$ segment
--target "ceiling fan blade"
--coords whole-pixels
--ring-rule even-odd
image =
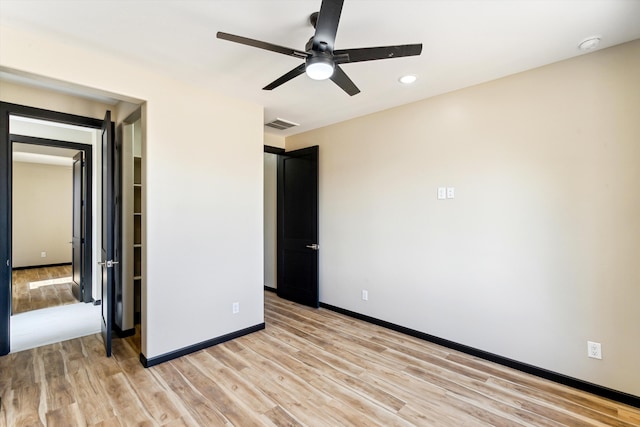
[[[307,59],[308,54],[305,52],[281,46],[266,42],[235,35],[222,32],[217,32],[217,38],[266,50],[298,58]]]
[[[263,88],[263,90],[271,90],[291,80],[296,77],[305,72],[305,65],[304,63],[290,71]]]
[[[334,50],[334,59],[337,64],[377,60],[420,55],[422,50],[422,44],[412,44],[408,45],[402,45],[379,47],[362,48],[338,50]]]
[[[344,0],[323,0],[320,9],[317,20],[315,34],[313,38],[313,50],[324,51],[321,45],[326,43],[327,50],[332,51],[334,46],[336,35]]]
[[[357,95],[360,91],[358,88],[342,69],[342,68],[335,64],[334,72],[330,79],[335,83],[347,93],[351,96]]]

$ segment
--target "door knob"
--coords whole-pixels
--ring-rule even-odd
[[[120,263],[119,262],[110,260],[109,260],[105,262],[98,262],[98,265],[102,266],[106,266],[107,268],[111,268],[115,265]]]
[[[307,245],[306,246],[307,248],[315,250],[319,250],[319,245],[314,243],[315,244]]]

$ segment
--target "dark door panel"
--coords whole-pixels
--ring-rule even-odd
[[[11,244],[12,239],[11,220],[11,208],[12,152],[9,137],[9,112],[4,103],[0,103],[0,234],[6,237],[0,240],[0,357],[10,353],[10,318],[12,311],[11,284],[12,279],[11,254],[12,249]]]
[[[72,291],[75,298],[82,302],[84,299],[84,285],[83,281],[84,259],[85,255],[84,248],[84,228],[85,230],[83,210],[85,195],[85,191],[83,179],[83,152],[81,151],[74,156],[72,169],[73,177],[73,194],[72,223]]]
[[[318,146],[285,153],[279,157],[278,168],[278,277],[277,292],[280,297],[314,307],[319,307],[318,263]]]
[[[102,309],[101,329],[107,358],[111,356],[112,350],[111,346],[114,310],[114,291],[120,280],[120,271],[119,262],[120,250],[119,246],[120,242],[119,171],[119,156],[116,149],[113,137],[113,126],[111,119],[110,111],[106,111],[101,133],[102,151],[102,232],[101,257],[102,279]]]

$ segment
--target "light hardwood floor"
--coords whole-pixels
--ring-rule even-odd
[[[57,306],[78,303],[79,301],[75,299],[72,293],[70,280],[64,283],[46,284],[39,286],[30,286],[30,283],[36,282],[43,282],[48,280],[72,277],[71,265],[65,265],[61,266],[45,267],[12,270],[12,302],[13,314],[23,313],[28,311]]]
[[[550,382],[322,309],[314,310],[279,299],[273,293],[265,292],[266,329],[148,369],[140,366],[138,337],[114,340],[114,357],[105,359],[99,334],[0,357],[0,395],[2,399],[0,426],[152,425],[175,426],[413,426],[640,426],[640,410]]]

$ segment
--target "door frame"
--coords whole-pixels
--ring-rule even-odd
[[[264,153],[268,153],[272,154],[281,155],[285,154],[286,150],[283,148],[276,147],[265,145],[264,144],[263,149]]]
[[[283,296],[279,293],[282,277],[282,271],[284,260],[284,243],[282,233],[283,227],[283,223],[286,219],[284,213],[282,200],[284,196],[281,169],[282,160],[290,153],[314,152],[318,152],[318,146],[314,146],[288,152],[283,148],[264,145],[263,152],[276,155],[278,159],[277,166],[276,195],[277,199],[276,208],[276,264],[277,267],[275,288],[264,286],[265,290],[276,292],[281,297]],[[319,297],[320,284],[319,277],[317,277],[317,295],[316,300],[312,306],[316,307],[320,304]],[[319,218],[316,218],[316,227],[318,227],[318,222]],[[319,198],[317,201],[317,207],[319,210]],[[319,180],[319,169],[317,179]],[[315,183],[318,185],[319,181]],[[319,238],[319,235],[315,237]]]
[[[25,117],[74,125],[98,129],[102,127],[102,120],[76,115],[22,105],[5,102],[0,102],[0,170],[5,172],[0,174],[0,204],[7,207],[0,210],[0,234],[7,237],[0,242],[0,356],[10,353],[10,329],[11,307],[12,303],[11,296],[12,267],[11,262],[12,249],[11,245],[12,237],[12,190],[11,186],[12,176],[12,137],[9,133],[9,116],[16,116]],[[92,271],[91,257],[84,261],[89,265],[88,271]],[[91,154],[91,149],[86,151]]]

